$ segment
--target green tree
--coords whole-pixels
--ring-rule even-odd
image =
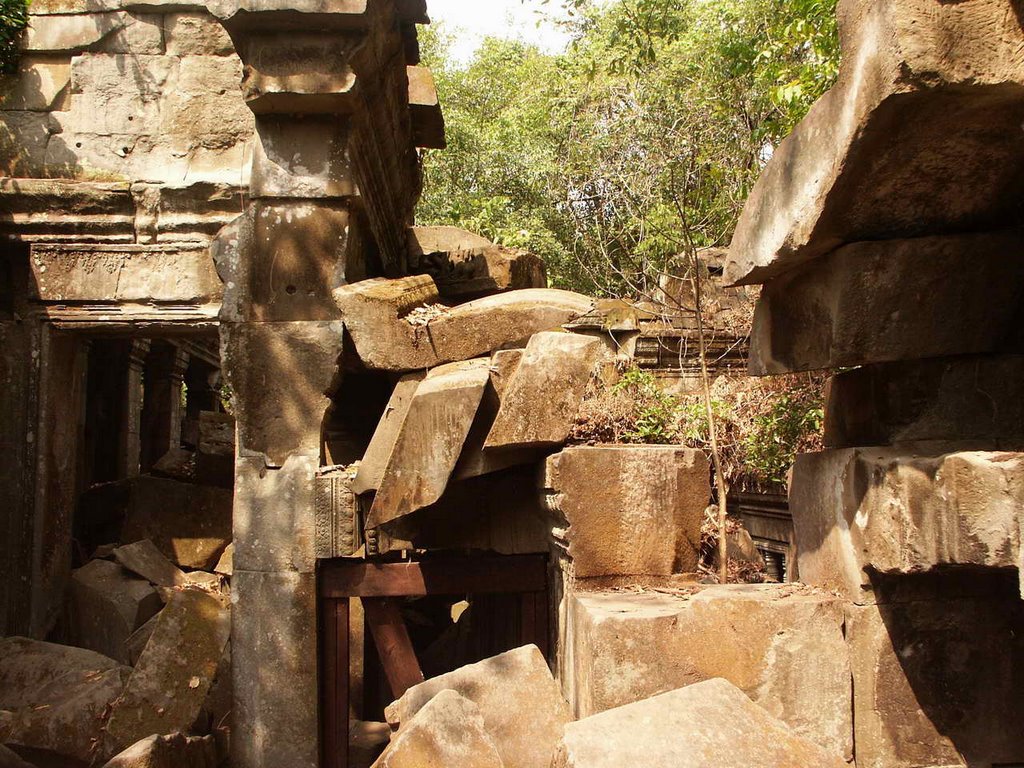
[[[8,74],[16,72],[19,54],[18,44],[22,32],[28,25],[28,0],[0,0],[0,74]]]

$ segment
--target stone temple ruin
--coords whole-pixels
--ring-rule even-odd
[[[839,13],[844,59],[839,81],[773,155],[746,206],[723,268],[728,283],[762,284],[748,354],[753,375],[830,369],[824,452],[798,457],[789,488],[800,583],[704,584],[696,574],[711,473],[704,453],[678,446],[569,445],[572,424],[589,384],[614,380],[623,362],[659,355],[651,338],[683,338],[686,328],[651,325],[644,309],[548,288],[539,259],[451,228],[412,228],[420,181],[418,148],[444,147],[443,119],[429,72],[418,65],[416,25],[428,22],[423,0],[49,0],[33,4],[20,75],[6,87],[0,112],[0,437],[5,459],[0,484],[0,766],[112,766],[609,768],[623,766],[841,766],[911,768],[1024,766],[1024,604],[1022,591],[1024,243],[1024,10],[1016,0],[842,0]]]

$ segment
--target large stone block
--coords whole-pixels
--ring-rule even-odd
[[[135,577],[116,563],[102,560],[95,560],[72,572],[70,592],[73,635],[77,645],[97,652],[123,663],[128,661],[125,643],[129,636],[163,607],[159,596],[147,580]]]
[[[1024,455],[1018,453],[961,451],[937,455],[904,454],[900,449],[862,448],[798,455],[791,484],[790,505],[795,527],[801,580],[819,587],[837,590],[856,603],[881,599],[872,586],[876,575],[909,574],[955,566],[1014,569],[1019,564],[1021,511],[1024,506]]]
[[[990,766],[1019,764],[1024,756],[1024,732],[1019,726],[1019,713],[1024,705],[1024,689],[1019,682],[1024,656],[1024,603],[1018,597],[1012,575],[1003,589],[969,599],[950,598],[944,590],[933,590],[931,598],[907,603],[848,607],[847,628],[853,674],[855,737],[858,768],[917,768],[921,766]],[[923,577],[900,577],[917,581]]]
[[[752,702],[738,689],[722,679],[712,679],[597,715],[568,725],[551,768],[620,768],[633,765],[648,768],[753,768],[769,765],[785,768],[841,768],[847,764],[839,757],[796,735],[783,724]]]
[[[125,12],[98,12],[90,13],[33,15],[22,41],[23,50],[33,52],[60,53],[79,53],[96,46],[106,39],[123,30],[130,18]]]
[[[144,578],[155,586],[166,587],[184,586],[187,582],[186,575],[165,557],[151,540],[143,540],[132,544],[119,547],[113,550],[114,557],[124,568]]]
[[[1024,29],[1017,0],[993,0],[952,4],[926,0],[843,0],[838,11],[843,58],[838,81],[774,153],[747,202],[733,238],[726,273],[727,281],[763,282],[800,263],[823,255],[844,243],[983,229],[1020,219],[1016,202],[1024,193],[1024,176],[1020,172],[1024,151],[1015,137],[1024,118]]]
[[[234,54],[234,47],[229,36],[221,24],[204,10],[203,12],[192,11],[166,14],[165,22],[166,54],[176,56],[197,55],[208,56],[212,55],[225,56]]]
[[[576,577],[660,575],[696,571],[702,518],[710,498],[709,464],[701,451],[673,446],[595,446],[569,448],[547,460],[544,484],[548,508],[565,518],[565,524],[556,524],[555,536],[566,543]]]
[[[412,123],[412,136],[414,144],[418,147],[436,149],[446,149],[445,126],[444,119],[433,75],[429,68],[420,66],[406,66],[407,71],[410,115]]]
[[[70,84],[70,58],[32,55],[21,55],[16,77],[6,78],[11,85],[6,84],[0,95],[0,108],[7,110],[19,110],[48,111],[62,107]]]
[[[438,307],[439,295],[432,278],[424,275],[396,280],[370,279],[335,290],[335,298],[359,357],[367,367],[381,370],[406,371],[430,368],[440,364],[470,359],[527,339],[536,333],[558,327],[590,311],[594,301],[579,294],[553,289],[537,289],[513,291],[472,301],[452,308]],[[414,311],[425,306],[432,310],[421,316]]]
[[[190,768],[217,768],[220,764],[214,737],[185,736],[179,732],[166,736],[152,735],[137,742],[109,760],[102,768],[175,768],[186,766]]]
[[[824,431],[825,445],[831,448],[890,445],[927,441],[983,441],[993,446],[1024,442],[1024,400],[1020,396],[1020,382],[1024,377],[1024,355],[995,355],[931,359],[866,366],[837,374],[830,382],[826,404]]]
[[[453,690],[478,706],[488,733],[494,741],[505,768],[549,768],[555,745],[565,725],[570,719],[568,709],[540,651],[534,646],[526,646],[431,679],[412,687],[386,711],[389,723],[405,727],[432,699],[445,690]]]
[[[350,129],[348,123],[336,115],[324,116],[265,116],[259,121],[253,162],[252,193],[255,198],[329,198],[353,196],[357,193],[349,153]]]
[[[392,453],[408,414],[415,394],[421,382],[425,376],[425,372],[415,372],[403,376],[397,383],[361,461],[351,487],[354,493],[361,494],[379,488]]]
[[[232,641],[234,704],[232,730],[232,763],[240,766],[314,768],[318,767],[318,697],[315,574],[279,574],[236,571],[232,583],[233,616]]]
[[[0,639],[0,743],[48,751],[86,764],[92,759],[95,742],[100,738],[104,714],[114,699],[121,694],[131,670],[110,658],[88,650],[63,646],[17,637]]]
[[[295,322],[291,323],[257,323],[245,325],[221,323],[221,342],[224,370],[234,395],[235,413],[238,425],[239,455],[246,457],[263,457],[269,466],[281,467],[290,454],[320,456],[321,422],[330,403],[327,393],[333,391],[338,374],[343,342],[343,325],[339,322]]]
[[[570,608],[572,648],[562,649],[570,661],[575,714],[581,719],[677,688],[714,678],[724,678],[747,694],[756,704],[792,729],[794,733],[849,761],[853,756],[853,722],[851,704],[850,664],[844,633],[844,602],[826,593],[785,585],[733,585],[708,587],[683,598],[660,594],[576,593]]]
[[[766,284],[757,306],[751,338],[750,369],[754,375],[761,375],[952,355],[1024,351],[1024,326],[1020,321],[1020,296],[1024,286],[1024,261],[1014,256],[1024,248],[1024,230],[1014,229],[997,232],[851,244]]]
[[[6,178],[0,180],[0,204],[6,212],[5,220],[0,221],[0,233],[17,238],[30,239],[47,236],[55,238],[87,238],[94,241],[133,241],[135,206],[127,183],[78,182],[55,179]],[[3,124],[7,115],[24,113],[0,113],[0,147],[6,141]],[[11,163],[17,164],[16,152],[11,154]]]

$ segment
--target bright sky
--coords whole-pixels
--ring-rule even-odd
[[[449,31],[457,34],[452,49],[453,57],[462,62],[467,62],[485,36],[494,36],[524,40],[538,44],[544,51],[555,52],[564,50],[569,38],[553,24],[544,21],[537,11],[557,12],[560,6],[556,0],[544,6],[539,0],[427,0],[428,12],[433,22],[442,22]]]

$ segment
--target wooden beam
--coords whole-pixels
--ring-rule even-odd
[[[321,596],[325,598],[360,597],[383,597],[472,594],[494,594],[545,591],[547,583],[547,560],[545,555],[525,555],[479,558],[447,558],[407,563],[384,563],[335,561],[323,563],[321,573]]]
[[[424,677],[422,672],[397,601],[392,598],[362,598],[367,624],[371,632],[386,676],[395,699],[399,698],[411,687],[423,681]]]
[[[321,683],[323,711],[321,740],[322,750],[321,764],[326,768],[348,768],[349,714],[349,599],[321,600],[323,634]]]

